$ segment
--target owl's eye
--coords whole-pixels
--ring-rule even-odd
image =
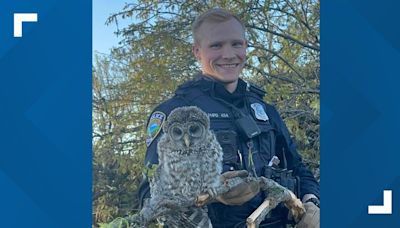
[[[191,125],[189,128],[189,134],[193,137],[200,137],[202,134],[202,128],[200,126],[196,125]]]
[[[177,139],[181,138],[183,135],[183,131],[178,127],[172,127],[171,131],[174,138]]]

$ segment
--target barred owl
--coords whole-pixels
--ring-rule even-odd
[[[194,106],[175,108],[168,117],[163,127],[164,134],[162,135],[158,144],[159,167],[156,171],[153,179],[150,183],[152,197],[168,199],[173,202],[175,199],[178,205],[185,201],[191,206],[179,209],[180,213],[173,214],[165,217],[165,223],[171,227],[212,227],[208,217],[206,207],[198,208],[194,206],[195,199],[201,193],[207,192],[212,195],[220,183],[220,175],[222,171],[222,161],[223,151],[214,134],[209,128],[210,122],[206,113]],[[191,216],[190,221],[187,218]]]

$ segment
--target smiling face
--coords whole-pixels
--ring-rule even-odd
[[[242,26],[235,18],[232,18],[223,22],[218,22],[204,21],[199,28],[197,32],[198,41],[193,45],[193,53],[202,65],[203,74],[207,75],[224,84],[226,89],[232,93],[236,88],[239,76],[245,64],[247,43],[244,36],[244,30]]]

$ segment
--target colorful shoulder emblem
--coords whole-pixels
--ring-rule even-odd
[[[147,135],[146,142],[147,148],[157,136],[160,132],[162,128],[162,126],[166,118],[166,116],[164,113],[157,111],[153,113],[152,112],[147,128]]]
[[[263,106],[259,103],[253,103],[252,102],[251,107],[253,110],[255,114],[255,116],[258,120],[262,120],[265,121],[269,120],[269,118],[265,111]]]

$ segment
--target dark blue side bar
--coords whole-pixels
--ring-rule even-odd
[[[27,1],[18,0],[2,2],[0,8],[0,134],[0,227],[57,227],[74,228],[91,226],[91,105],[91,82],[92,2],[87,0],[43,0]],[[23,37],[13,38],[13,13],[38,13],[38,22],[23,22]]]
[[[399,136],[400,122],[400,75],[399,71],[400,59],[400,35],[398,13],[400,2],[392,0],[384,0],[379,2],[355,0],[321,1],[321,142],[321,227],[326,228],[348,227],[352,228],[369,227],[399,227],[400,215],[400,140]],[[368,215],[368,205],[383,205],[383,190],[393,190],[392,215]]]

